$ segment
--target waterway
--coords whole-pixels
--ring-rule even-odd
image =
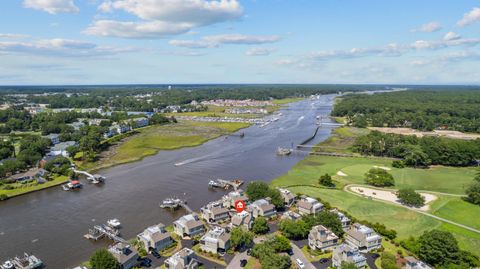
[[[294,165],[305,157],[307,153],[293,153],[289,156],[276,156],[277,147],[290,147],[300,143],[312,135],[316,127],[316,116],[326,117],[332,109],[334,95],[325,95],[316,100],[305,100],[291,104],[281,110],[280,119],[262,128],[254,126],[241,130],[246,136],[228,136],[217,138],[197,147],[162,152],[138,162],[114,167],[98,172],[107,177],[106,183],[101,186],[85,184],[82,190],[70,192],[63,191],[60,186],[14,198],[0,203],[0,262],[24,252],[30,252],[43,260],[47,268],[72,268],[87,260],[96,249],[106,246],[112,241],[105,240],[94,242],[89,241],[82,236],[95,224],[105,223],[107,219],[119,218],[123,226],[121,231],[124,238],[133,238],[148,226],[162,222],[168,225],[183,214],[181,210],[173,213],[159,208],[159,204],[163,199],[174,195],[186,199],[195,211],[205,204],[224,195],[225,191],[213,191],[208,189],[208,181],[215,178],[269,181],[287,172]],[[331,132],[332,126],[321,126],[317,135],[309,144],[315,144],[328,138]]]

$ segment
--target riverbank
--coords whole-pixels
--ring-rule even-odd
[[[480,207],[471,204],[463,200],[464,188],[471,183],[475,174],[475,169],[471,167],[464,168],[437,166],[426,169],[405,168],[399,169],[391,166],[392,160],[377,158],[318,156],[311,155],[298,163],[287,173],[272,181],[273,186],[286,187],[295,193],[310,195],[348,212],[356,218],[385,224],[389,228],[396,230],[400,239],[405,239],[411,236],[419,236],[425,231],[435,228],[452,232],[459,242],[461,247],[473,253],[480,254],[480,234],[471,231],[435,218],[435,216],[476,229],[480,228],[480,219],[474,217],[480,214]],[[395,188],[402,188],[409,187],[422,192],[431,192],[439,198],[432,202],[427,212],[434,217],[419,213],[396,205],[359,196],[345,191],[344,187],[350,184],[364,184],[364,174],[373,167],[386,167],[395,179]],[[362,129],[343,127],[334,130],[332,136],[327,140],[319,144],[314,150],[328,150],[332,152],[340,151],[344,153],[351,153],[350,147],[353,143],[355,137],[363,133]],[[323,188],[318,182],[320,176],[326,173],[331,175],[336,185],[334,189]]]
[[[100,154],[100,158],[97,162],[84,163],[78,162],[79,168],[90,171],[95,171],[123,164],[139,161],[149,156],[155,155],[161,150],[173,150],[188,147],[194,147],[221,136],[233,133],[241,129],[249,127],[251,124],[243,123],[205,122],[181,121],[175,124],[161,125],[150,126],[139,130],[137,134],[125,138],[117,142],[108,149]]]
[[[27,194],[33,192],[57,186],[65,183],[68,181],[68,177],[64,176],[55,176],[53,180],[40,184],[36,183],[32,183],[20,184],[22,183],[9,184],[10,187],[11,185],[14,189],[8,190],[10,189],[6,189],[0,188],[0,196],[5,195],[9,198],[12,198],[18,196]]]

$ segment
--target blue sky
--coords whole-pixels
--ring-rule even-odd
[[[325,0],[10,0],[0,2],[0,85],[60,84],[215,83],[403,83],[426,84],[480,84],[480,1],[414,0],[391,1]]]

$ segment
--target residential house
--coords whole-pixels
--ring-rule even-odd
[[[144,127],[149,125],[149,119],[144,117],[141,117],[137,118],[133,118],[125,121],[125,123],[126,123],[132,126],[132,128],[139,128]]]
[[[234,208],[235,206],[235,202],[240,201],[247,201],[248,199],[245,195],[243,190],[240,189],[235,191],[230,192],[226,195],[223,196],[222,199],[223,206],[226,208]]]
[[[204,219],[208,222],[213,223],[217,223],[222,221],[227,220],[230,218],[230,214],[228,209],[224,207],[222,203],[218,201],[216,201],[208,204],[200,209],[201,214],[203,219]]]
[[[160,251],[168,247],[173,244],[173,240],[169,232],[165,231],[165,225],[160,223],[160,224],[149,227],[137,236],[137,238],[144,246],[147,251],[151,250]]]
[[[183,248],[183,249],[179,251],[167,259],[165,261],[165,267],[169,269],[193,269],[197,268],[201,265],[200,264],[195,255],[194,251],[188,248]]]
[[[79,121],[78,122],[74,122],[70,124],[68,124],[68,125],[73,127],[75,131],[76,130],[81,130],[79,129],[85,126],[85,124],[83,122]]]
[[[38,163],[38,168],[44,168],[47,162],[48,162],[54,159],[57,156],[48,155],[48,154],[44,156],[43,157]]]
[[[337,209],[333,209],[329,211],[336,214],[337,214],[338,218],[342,224],[342,227],[344,230],[348,228],[351,222],[350,218],[346,217],[345,214],[344,214]]]
[[[43,177],[47,174],[47,170],[40,168],[33,168],[25,172],[13,175],[8,178],[9,180],[19,182],[25,182],[29,181],[34,180],[36,179],[38,183],[43,183],[44,181]]]
[[[358,268],[365,268],[366,266],[366,257],[359,252],[358,248],[351,246],[347,244],[342,244],[334,248],[332,256],[332,266],[335,268],[341,268],[341,264],[345,262],[346,263],[351,263],[355,264]]]
[[[69,153],[67,152],[67,148],[71,146],[75,146],[78,144],[74,141],[65,141],[67,142],[62,142],[57,144],[50,148],[50,152],[49,155],[53,156],[57,156],[61,155],[65,157],[69,157]]]
[[[405,258],[406,262],[404,267],[401,268],[404,269],[433,269],[433,268],[429,266],[422,261],[416,259],[416,258],[409,256]]]
[[[246,229],[249,230],[252,228],[254,219],[255,219],[252,215],[252,214],[246,211],[242,211],[242,212],[236,214],[232,216],[231,223],[230,227],[241,227]]]
[[[301,215],[305,215],[314,214],[314,215],[320,212],[323,208],[324,207],[322,203],[321,203],[316,199],[303,195],[297,203],[297,207]]]
[[[219,227],[215,227],[215,228],[207,232],[200,240],[200,248],[204,251],[216,254],[219,253],[225,253],[230,247],[230,234],[226,232],[224,228]]]
[[[196,214],[190,214],[182,217],[173,223],[174,227],[174,232],[180,236],[185,237],[187,236],[192,237],[201,234],[205,232],[205,228],[203,223]]]
[[[116,125],[112,125],[111,128],[116,131],[116,134],[122,134],[127,132],[131,130],[130,126],[125,124],[114,124]]]
[[[59,143],[60,143],[60,135],[58,134],[49,134],[45,136],[42,137],[49,139],[53,145],[55,145]]]
[[[293,221],[299,220],[302,216],[299,214],[293,211],[288,211],[284,212],[281,218],[284,219],[295,220]]]
[[[369,227],[362,225],[358,223],[354,223],[350,228],[350,229],[346,231],[345,238],[347,242],[353,246],[355,246],[361,250],[365,251],[369,251],[380,248],[382,239],[374,230]]]
[[[137,265],[137,261],[139,257],[138,252],[132,247],[131,246],[124,243],[118,243],[114,245],[109,247],[108,250],[115,258],[119,263],[120,265],[120,269],[129,269],[134,267]]]
[[[331,231],[325,227],[321,225],[317,225],[312,228],[309,234],[308,239],[308,243],[310,248],[314,250],[318,250],[322,251],[331,250],[337,245],[339,241],[339,237],[336,235]]]
[[[109,138],[114,136],[118,134],[118,128],[120,128],[117,124],[116,126],[112,126],[107,129],[109,130],[104,133],[104,138]]]
[[[295,195],[290,191],[286,189],[278,188],[279,191],[284,201],[284,204],[287,206],[291,206],[295,201]]]
[[[261,199],[254,202],[247,207],[247,211],[252,212],[252,216],[255,218],[259,217],[259,216],[263,217],[268,218],[274,217],[276,214],[275,206],[271,203],[269,198],[265,199]]]

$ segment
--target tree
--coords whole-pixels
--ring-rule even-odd
[[[284,201],[280,193],[277,189],[271,188],[267,183],[259,181],[252,181],[254,182],[250,182],[245,191],[249,199],[254,200],[256,200],[269,197],[271,200],[272,204],[274,204],[277,209],[283,208],[284,206]]]
[[[396,256],[388,252],[383,252],[381,255],[381,267],[384,269],[399,269],[399,268],[396,264]]]
[[[306,224],[308,232],[309,230],[310,232],[311,228],[317,225],[322,225],[327,228],[329,229],[338,236],[342,236],[344,232],[342,226],[342,224],[338,217],[335,213],[327,211],[323,211],[315,215],[307,215],[302,217],[302,222],[303,220]]]
[[[256,234],[266,234],[269,230],[268,223],[266,219],[266,218],[260,216],[254,220],[252,227],[252,232]]]
[[[91,256],[90,260],[90,264],[92,269],[118,269],[120,265],[113,255],[107,250],[102,248],[103,249],[98,250]]]
[[[280,255],[276,254],[270,254],[261,258],[261,263],[262,269],[289,269],[291,266],[291,261],[289,257],[287,256]]]
[[[425,203],[425,198],[414,190],[410,188],[403,188],[405,189],[400,189],[397,194],[397,196],[403,204],[408,205],[406,206],[422,207]]]
[[[468,187],[465,192],[466,192],[467,197],[464,199],[471,203],[478,205],[480,205],[480,181],[476,181]]]
[[[294,220],[285,219],[287,220],[282,220],[279,225],[279,227],[282,232],[287,238],[296,240],[300,239],[304,239],[308,235],[309,231],[308,225],[302,220],[292,221]]]
[[[433,230],[425,232],[421,235],[418,241],[420,245],[418,256],[425,262],[436,266],[450,263],[454,263],[458,260],[459,256],[459,249],[457,241],[453,235],[449,232],[437,230]]]
[[[21,151],[20,151],[17,157],[17,160],[24,163],[29,166],[31,166],[33,165],[42,158],[41,154],[31,149],[26,149]]]
[[[291,249],[290,240],[285,237],[281,235],[275,235],[271,243],[276,253],[277,252],[285,252]]]
[[[321,176],[319,180],[319,184],[325,186],[330,187],[335,186],[335,185],[332,180],[332,178],[327,172],[326,174]]]
[[[474,180],[478,181],[479,183],[480,181],[480,170],[477,170],[477,172],[474,178]]]
[[[245,246],[249,246],[253,242],[253,238],[254,236],[252,232],[246,231],[239,227],[236,227],[232,229],[231,234],[231,238],[230,238],[232,246],[236,249],[239,249]]]
[[[379,168],[371,168],[365,175],[365,182],[370,185],[376,186],[377,187],[381,187],[394,186],[395,184],[393,176],[386,171],[386,170]]]
[[[403,161],[399,160],[396,160],[392,161],[392,167],[397,168],[405,168],[405,163]]]

